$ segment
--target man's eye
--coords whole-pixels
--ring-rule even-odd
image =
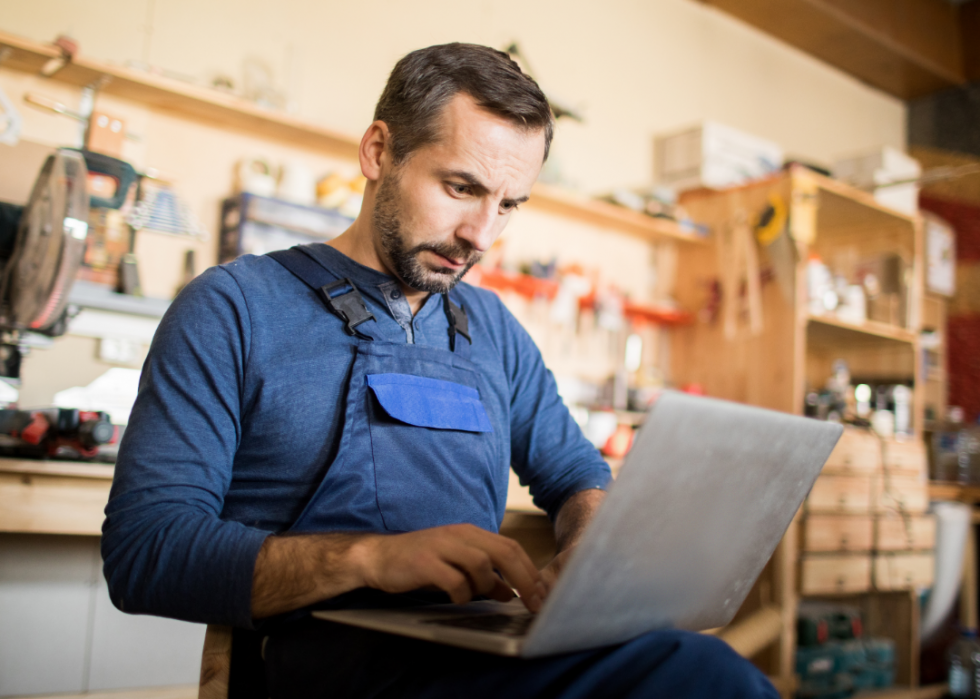
[[[518,210],[519,206],[515,203],[510,203],[502,202],[500,206],[501,211],[506,213]]]
[[[463,195],[464,194],[468,194],[470,191],[470,186],[465,184],[452,184],[451,188],[455,193]]]

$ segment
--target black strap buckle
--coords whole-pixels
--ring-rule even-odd
[[[368,309],[356,287],[348,277],[320,287],[317,292],[330,310],[345,323],[344,329],[349,335],[368,340],[373,340],[373,338],[356,330],[357,326],[365,322],[377,319]],[[332,292],[345,288],[349,287],[349,291],[331,296]]]
[[[443,295],[445,313],[449,324],[448,332],[450,340],[450,351],[455,351],[455,337],[457,333],[466,338],[468,342],[472,345],[472,340],[468,328],[468,319],[465,310],[451,301],[448,294]]]

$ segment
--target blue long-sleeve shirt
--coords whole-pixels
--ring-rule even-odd
[[[255,560],[266,535],[288,529],[313,494],[338,451],[343,419],[343,402],[353,358],[349,341],[327,317],[329,312],[312,291],[272,258],[247,256],[205,272],[182,291],[160,323],[142,373],[139,393],[120,450],[101,540],[105,574],[113,602],[125,612],[158,614],[192,621],[251,626],[251,587]],[[610,477],[607,466],[570,417],[533,341],[494,294],[461,283],[457,288],[467,311],[472,341],[471,357],[493,389],[510,397],[509,422],[498,436],[502,453],[534,495],[536,503],[553,516],[569,496],[586,488],[605,487]],[[375,318],[370,332],[380,339],[449,349],[447,322],[439,296],[430,297],[414,317],[393,278],[357,263],[325,245],[319,252],[339,276],[352,279]]]

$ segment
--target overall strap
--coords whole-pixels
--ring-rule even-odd
[[[443,293],[443,308],[449,324],[448,332],[449,336],[450,351],[455,352],[456,346],[456,334],[463,335],[471,346],[472,340],[468,326],[468,318],[466,313],[462,306],[456,305],[450,298],[449,293]]]
[[[357,327],[366,321],[376,321],[375,317],[368,309],[356,287],[349,278],[341,278],[329,270],[303,246],[294,246],[293,248],[272,252],[268,255],[308,286],[320,297],[330,311],[344,322],[344,329],[347,334],[372,342],[374,338],[359,331]]]

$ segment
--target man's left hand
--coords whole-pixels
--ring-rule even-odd
[[[581,537],[606,495],[605,491],[598,489],[591,489],[577,492],[563,504],[556,517],[554,527],[558,553],[546,567],[540,571],[542,582],[549,594]]]

